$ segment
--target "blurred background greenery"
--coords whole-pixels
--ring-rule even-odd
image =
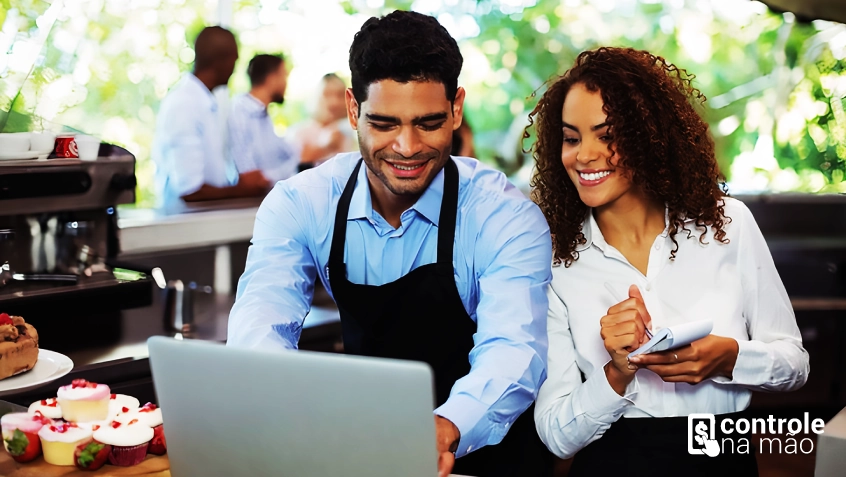
[[[566,70],[579,52],[602,45],[629,46],[654,52],[696,75],[695,84],[708,98],[705,114],[716,140],[718,158],[729,180],[730,192],[846,192],[846,25],[828,21],[799,22],[791,13],[775,14],[758,1],[729,0],[257,0],[0,0],[0,129],[5,132],[46,129],[81,131],[127,148],[138,158],[139,206],[153,205],[153,164],[149,157],[158,104],[172,85],[191,67],[193,38],[207,24],[226,24],[238,35],[241,58],[230,83],[230,95],[248,90],[245,65],[256,52],[283,52],[293,66],[285,105],[271,111],[280,133],[309,114],[320,76],[331,71],[348,80],[347,54],[353,35],[367,18],[399,8],[435,15],[459,42],[465,59],[461,83],[468,90],[467,113],[479,158],[507,172],[518,185],[527,186],[532,163],[521,151],[521,132],[546,80]]]

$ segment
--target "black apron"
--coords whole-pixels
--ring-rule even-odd
[[[750,447],[749,454],[722,453],[715,457],[688,454],[688,416],[659,418],[620,418],[601,437],[578,452],[573,461],[567,477],[619,476],[632,477],[710,477],[724,475],[735,477],[757,477],[758,473],[755,449]],[[736,437],[737,435],[725,436],[717,424],[714,436],[719,443],[723,437]],[[743,413],[736,413],[735,418],[743,416]],[[721,417],[732,417],[728,414]]]
[[[329,261],[329,282],[341,316],[345,352],[358,355],[421,361],[428,363],[434,369],[436,405],[440,406],[446,401],[455,382],[470,372],[469,354],[474,345],[475,322],[467,314],[455,283],[452,262],[458,200],[458,171],[452,160],[446,162],[444,189],[439,219],[436,263],[421,266],[393,282],[378,286],[355,284],[348,281],[344,256],[348,210],[362,162],[359,160],[338,203]],[[516,420],[500,444],[483,448],[456,460],[453,473],[484,477],[491,476],[538,477],[552,475],[552,456],[543,445],[535,430],[532,406]]]

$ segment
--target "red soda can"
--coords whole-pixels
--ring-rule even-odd
[[[63,158],[78,158],[78,149],[73,135],[63,135],[61,136],[57,136],[55,146],[55,151],[56,157]]]

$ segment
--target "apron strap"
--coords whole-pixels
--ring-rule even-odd
[[[448,268],[452,274],[453,268],[453,251],[458,203],[458,170],[451,156],[447,161],[444,168],[444,189],[439,216],[438,235],[437,263],[444,268]]]
[[[360,159],[357,164],[348,180],[344,190],[341,196],[336,210],[334,228],[330,252],[329,263],[330,275],[333,270],[344,270],[344,247],[346,236],[347,221],[349,208],[357,179],[363,159]]]

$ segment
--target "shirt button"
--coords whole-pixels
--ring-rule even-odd
[[[652,287],[652,284],[651,283],[647,283],[646,288],[647,291],[651,291]]]
[[[470,446],[468,446],[467,451],[469,454],[470,450],[471,452],[473,447],[471,444]]]
[[[656,243],[654,247],[655,250],[659,250],[661,249],[661,245],[660,243]]]

